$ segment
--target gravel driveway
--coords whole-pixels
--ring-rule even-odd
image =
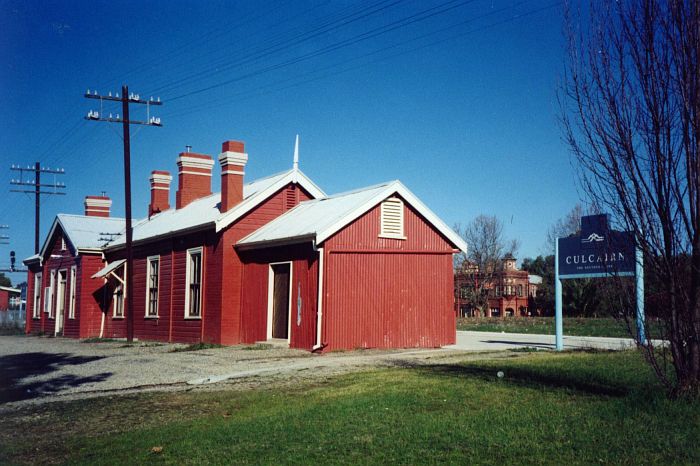
[[[0,336],[0,412],[26,404],[126,393],[137,391],[206,389],[224,384],[236,384],[241,387],[258,386],[268,383],[293,382],[301,378],[319,378],[371,367],[404,364],[450,363],[470,359],[502,357],[505,350],[521,347],[553,348],[553,336],[459,331],[457,335],[457,344],[443,349],[363,350],[316,355],[307,351],[261,345],[225,347],[183,352],[187,345],[147,342],[128,344],[122,341],[87,343],[72,339],[26,336]],[[582,337],[565,337],[566,349],[594,347],[608,349],[622,349],[631,345],[632,340]]]
[[[404,350],[386,351],[374,350],[343,352],[318,355],[307,351],[261,345],[214,348],[194,351],[181,351],[187,345],[146,342],[129,345],[121,341],[88,343],[70,339],[27,336],[0,336],[0,411],[30,403],[39,403],[135,391],[199,389],[222,382],[260,384],[262,379],[277,378],[298,378],[321,373],[328,376],[378,365],[393,365],[407,361],[422,361],[464,355],[464,351],[444,350]]]

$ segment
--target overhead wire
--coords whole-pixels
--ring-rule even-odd
[[[164,117],[172,118],[192,114],[204,110],[229,105],[232,100],[240,101],[256,95],[261,90],[272,88],[269,92],[276,92],[296,87],[333,76],[345,73],[427,48],[477,32],[490,29],[561,5],[561,1],[557,1],[539,8],[532,9],[505,19],[494,22],[484,26],[475,28],[408,49],[391,55],[380,57],[372,61],[349,67],[345,67],[336,71],[300,81],[281,87],[274,87],[280,84],[318,73],[320,71],[326,71],[338,68],[338,63],[295,77],[276,82],[234,95],[217,104],[206,103],[180,110],[166,113]],[[384,47],[362,55],[344,60],[343,65],[351,61],[356,61],[392,49],[444,32],[504,11],[511,7],[506,7],[490,12],[404,41],[399,43]],[[515,5],[523,5],[523,1]]]
[[[431,18],[472,2],[476,0],[467,0],[454,4],[457,0],[451,0],[438,6],[424,10],[388,24],[373,29],[324,47],[315,51],[309,52],[300,56],[272,65],[201,88],[171,97],[167,100],[171,102],[187,97],[195,95],[233,83],[241,80],[250,78],[311,59],[355,44],[387,33],[402,27]]]
[[[335,19],[330,19],[312,29],[291,37],[276,36],[261,46],[232,60],[228,58],[225,62],[218,62],[189,75],[174,80],[167,84],[149,90],[147,94],[156,94],[199,80],[203,77],[209,77],[213,74],[221,74],[233,68],[240,67],[293,48],[319,36],[329,33],[386,10],[401,3],[406,0],[384,0]],[[458,0],[449,0],[453,2]]]
[[[119,78],[112,78],[108,81],[99,82],[97,87],[108,88],[124,84],[127,78],[137,73],[155,65],[161,65],[168,60],[181,56],[189,49],[196,47],[224,35],[229,34],[231,30],[243,24],[254,21],[265,16],[280,6],[271,2],[270,8],[261,10],[257,15],[250,17],[246,15],[237,18],[237,20],[230,24],[222,24],[221,20],[217,16],[212,22],[218,23],[218,27],[209,28],[195,40],[188,40],[183,44],[177,46],[161,55],[155,60],[151,59],[145,60],[123,72]],[[285,0],[280,3],[286,3]]]

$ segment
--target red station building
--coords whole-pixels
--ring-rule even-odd
[[[134,334],[137,339],[176,342],[208,342],[228,345],[275,340],[296,348],[315,350],[404,347],[437,347],[455,343],[456,333],[453,305],[453,253],[466,250],[466,243],[397,180],[329,197],[297,168],[297,156],[291,170],[244,184],[244,170],[249,158],[241,141],[226,141],[218,158],[221,169],[221,193],[211,193],[212,157],[188,152],[178,155],[178,187],[173,208],[170,204],[171,175],[167,171],[153,170],[150,179],[151,196],[147,217],[133,223],[133,271],[126,270],[124,220],[109,217],[111,202],[107,197],[89,196],[85,199],[85,215],[58,215],[40,253],[23,261],[29,268],[27,332],[79,337],[126,337],[125,274],[133,273]]]

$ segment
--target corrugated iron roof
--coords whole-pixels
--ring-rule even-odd
[[[244,200],[224,214],[219,211],[220,193],[215,193],[209,196],[195,200],[181,209],[171,209],[133,223],[133,241],[136,242],[156,239],[162,237],[166,237],[175,233],[200,229],[215,226],[217,232],[229,225],[238,218],[256,206],[270,195],[290,182],[298,182],[303,188],[309,190],[313,196],[326,196],[323,192],[301,172],[297,170],[288,171],[263,178],[244,185],[243,190]],[[124,247],[126,237],[122,236],[107,245],[106,249]]]
[[[247,249],[259,245],[266,245],[290,243],[313,239],[319,244],[387,198],[396,193],[402,197],[458,248],[466,252],[467,246],[463,239],[445,224],[399,181],[392,181],[361,189],[301,203],[293,209],[240,240],[237,245]]]

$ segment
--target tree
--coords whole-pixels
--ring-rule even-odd
[[[544,256],[540,255],[534,259],[528,258],[523,259],[521,269],[535,275],[542,277],[542,282],[538,287],[536,295],[534,298],[534,305],[528,306],[534,309],[539,309],[546,315],[553,316],[555,304],[554,278],[555,274],[554,263],[554,255],[550,255]]]
[[[593,204],[610,213],[617,228],[632,231],[643,254],[645,268],[660,286],[658,293],[666,311],[659,314],[663,337],[669,345],[657,349],[651,341],[641,342],[647,360],[672,396],[700,394],[700,30],[700,3],[696,0],[682,1],[630,0],[625,2],[590,2],[590,23],[578,29],[573,26],[579,18],[567,11],[568,63],[560,99],[561,119],[564,136],[578,164],[581,185]],[[633,294],[626,293],[623,305],[626,318],[634,315]],[[668,370],[667,360],[672,363],[673,372]]]
[[[583,211],[581,204],[577,204],[565,217],[560,219],[548,229],[546,239],[545,247],[546,255],[554,254],[555,248],[555,242],[557,238],[565,237],[579,233]]]
[[[4,275],[4,273],[0,272],[0,286],[11,287],[11,282],[10,278]]]
[[[456,272],[466,275],[472,279],[473,287],[468,288],[466,299],[476,308],[483,310],[487,307],[488,303],[487,289],[485,288],[493,278],[494,274],[502,268],[502,258],[507,254],[516,255],[520,243],[516,240],[505,240],[503,233],[503,224],[496,216],[481,215],[478,216],[464,228],[459,224],[455,225],[454,229],[467,243],[469,247],[467,256],[461,255],[456,259],[455,266]]]

